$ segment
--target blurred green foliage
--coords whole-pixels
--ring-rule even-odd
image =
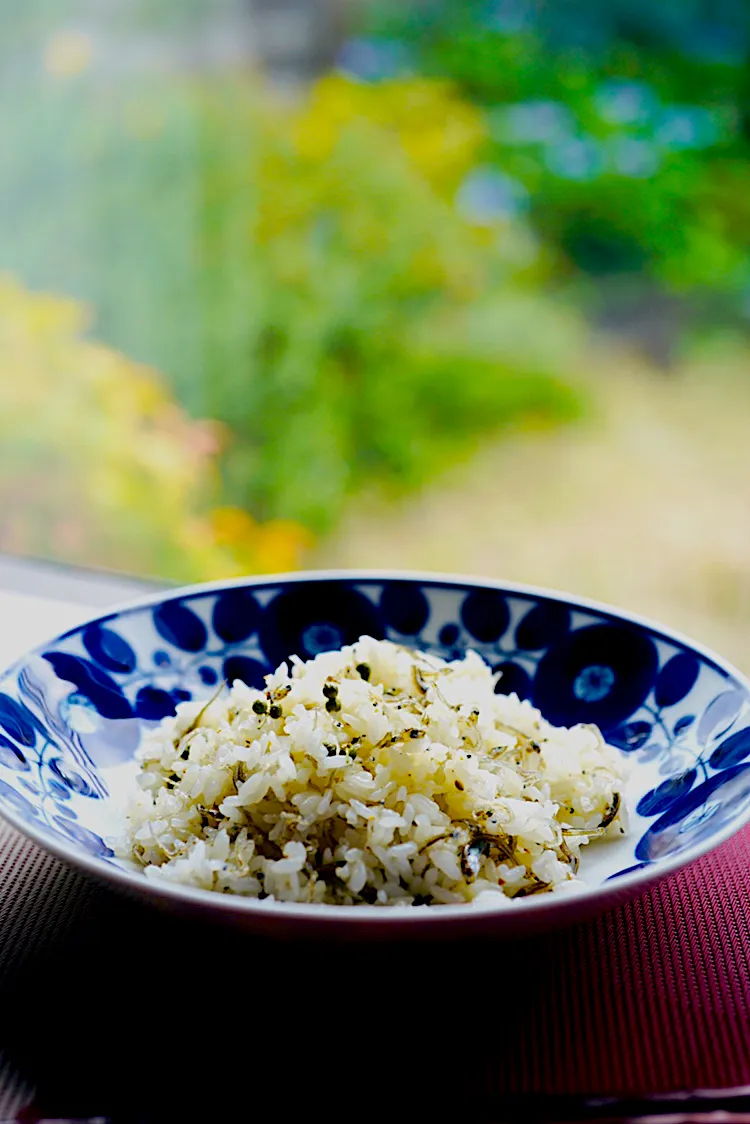
[[[750,273],[750,10],[741,0],[726,0],[711,7],[684,0],[656,4],[633,0],[602,4],[592,0],[563,0],[555,5],[523,0],[428,0],[418,5],[398,5],[377,0],[367,5],[366,38],[344,53],[369,80],[406,70],[450,80],[486,113],[490,138],[483,160],[525,187],[528,218],[541,239],[557,252],[555,272],[562,281],[595,278],[594,295],[606,278],[631,278],[634,285],[655,285],[677,294],[695,294],[708,319],[747,321]]]
[[[154,372],[84,337],[88,324],[88,311],[70,300],[28,292],[8,277],[0,277],[0,511],[0,550],[54,557],[69,562],[189,580],[236,575],[255,569],[279,570],[296,566],[307,539],[296,525],[276,521],[259,526],[242,511],[220,505],[216,459],[224,437],[219,426],[187,418]]]
[[[474,221],[452,205],[456,190],[487,142],[482,118],[441,83],[415,80],[372,88],[340,78],[326,79],[297,105],[270,100],[250,78],[149,80],[134,86],[102,76],[79,42],[51,45],[44,80],[6,90],[0,108],[7,160],[0,183],[0,267],[12,269],[28,283],[85,298],[93,304],[97,334],[114,347],[165,372],[189,412],[223,421],[233,433],[222,457],[224,495],[260,520],[288,519],[321,533],[333,526],[347,497],[368,483],[411,488],[472,450],[480,436],[526,419],[571,417],[580,407],[569,378],[576,353],[576,318],[537,294],[542,258],[528,265],[520,223]]]

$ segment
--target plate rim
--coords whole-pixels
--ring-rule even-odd
[[[576,911],[576,907],[605,909],[612,899],[632,897],[718,848],[750,822],[750,804],[741,817],[673,858],[645,866],[593,887],[585,885],[576,892],[541,895],[498,907],[460,904],[408,909],[271,901],[216,892],[169,882],[153,882],[139,871],[131,871],[87,853],[23,820],[13,809],[1,808],[0,815],[18,832],[60,860],[104,881],[113,882],[148,899],[174,901],[239,918],[297,925],[344,922],[379,928],[452,925],[464,918],[466,923],[502,925],[504,921]],[[105,612],[87,617],[73,627],[32,648],[0,672],[0,688],[36,654],[94,624],[100,624],[163,602],[244,587],[258,588],[318,580],[357,582],[403,580],[425,585],[493,589],[507,594],[554,600],[644,628],[658,637],[695,652],[742,688],[750,699],[750,679],[708,646],[654,620],[607,603],[552,588],[494,578],[430,571],[355,568],[349,569],[302,570],[266,575],[250,575],[174,587],[121,602]]]

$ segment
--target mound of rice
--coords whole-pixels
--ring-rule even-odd
[[[476,652],[452,662],[365,636],[354,645],[303,662],[295,657],[267,678],[264,692],[237,682],[207,704],[188,702],[147,736],[139,753],[138,791],[127,812],[127,830],[117,852],[143,866],[147,876],[224,892],[290,902],[408,906],[472,902],[502,904],[527,895],[575,887],[580,846],[597,837],[624,832],[623,760],[594,727],[554,728],[528,701],[495,693],[495,676]]]

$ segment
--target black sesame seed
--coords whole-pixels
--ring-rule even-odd
[[[460,791],[464,791],[464,786],[462,782],[460,780],[456,779],[454,782],[456,789]]]
[[[329,699],[335,698],[338,693],[338,686],[334,683],[327,683],[323,685],[322,692],[325,697]]]
[[[359,663],[355,669],[362,679],[366,681],[370,679],[371,674],[371,670],[369,666],[365,663]]]
[[[325,709],[329,713],[333,713],[337,712],[341,710],[341,705],[339,701],[335,698],[329,698],[326,703]]]
[[[265,702],[261,700],[256,700],[252,706],[252,710],[257,714],[263,714],[267,713],[268,708]]]
[[[269,709],[269,714],[272,719],[277,719],[281,717],[283,713],[281,706],[274,704]]]

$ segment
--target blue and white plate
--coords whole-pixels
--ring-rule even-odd
[[[101,878],[170,906],[204,912],[265,931],[456,932],[486,927],[513,934],[581,916],[631,896],[719,845],[750,819],[750,683],[716,655],[659,626],[615,610],[562,594],[515,585],[427,575],[344,572],[304,574],[203,585],[148,598],[76,628],[25,656],[0,679],[0,812],[17,828],[57,856]],[[260,687],[264,675],[292,653],[305,658],[356,640],[362,634],[384,637],[452,659],[471,647],[502,673],[497,688],[528,698],[555,724],[596,723],[629,760],[630,831],[625,837],[584,848],[581,872],[588,886],[578,894],[550,894],[518,901],[498,913],[464,905],[414,910],[290,904],[231,897],[149,880],[114,857],[109,840],[120,833],[122,809],[135,773],[134,755],[143,734],[184,700],[210,697],[221,680],[239,678]]]

